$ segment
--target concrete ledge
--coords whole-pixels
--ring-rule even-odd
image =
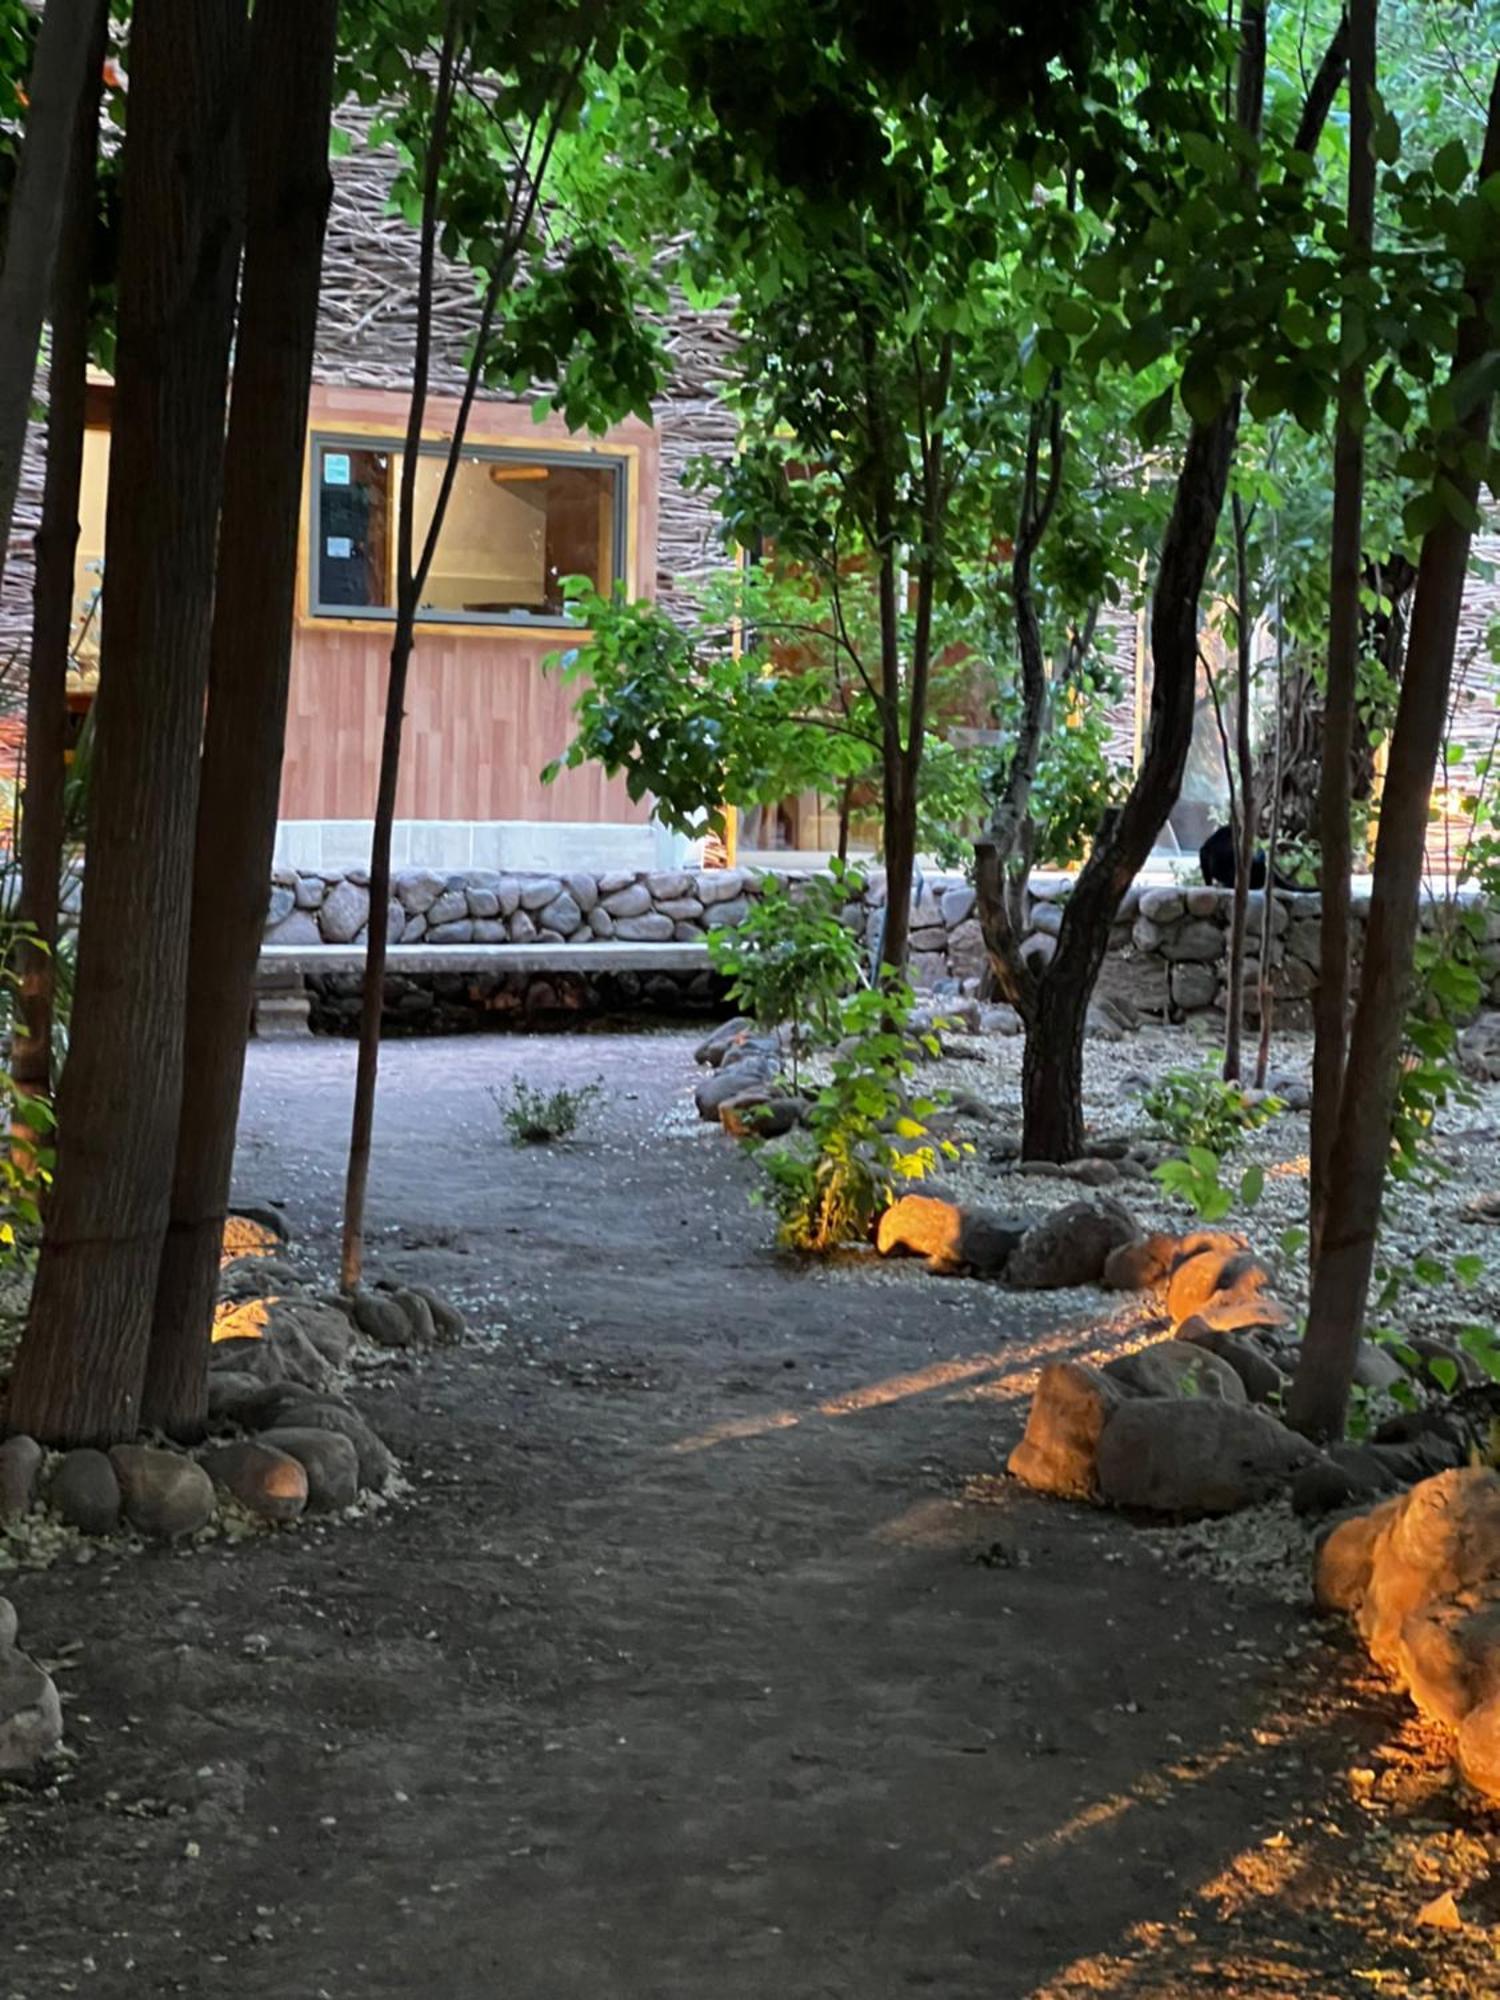
[[[599,940],[584,944],[506,944],[396,945],[388,947],[387,970],[393,974],[419,975],[484,971],[524,974],[552,973],[699,972],[711,965],[706,944],[669,943],[639,944]],[[364,945],[266,945],[261,946],[260,965],[264,972],[285,969],[314,974],[363,970],[365,959]]]

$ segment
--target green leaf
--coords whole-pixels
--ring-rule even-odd
[[[1240,1189],[1240,1197],[1245,1206],[1253,1206],[1258,1202],[1265,1186],[1265,1169],[1258,1163],[1248,1166],[1241,1178]]]
[[[1176,392],[1170,386],[1143,406],[1134,419],[1134,429],[1141,442],[1149,446],[1160,443],[1170,431]]]
[[[1462,187],[1469,175],[1470,165],[1467,151],[1461,139],[1454,138],[1441,147],[1432,160],[1432,173],[1439,186],[1447,193],[1454,194]]]

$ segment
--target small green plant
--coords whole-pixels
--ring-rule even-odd
[[[926,1122],[939,1107],[936,1100],[910,1094],[913,1038],[908,1025],[913,996],[907,989],[856,992],[841,1005],[838,1021],[847,1043],[833,1061],[831,1081],[821,1090],[808,1115],[806,1132],[759,1148],[759,1160],[768,1181],[766,1196],[778,1215],[780,1242],[791,1248],[819,1253],[868,1239],[874,1220],[890,1203],[901,1184],[926,1178],[942,1158],[957,1158],[957,1146],[932,1134]],[[917,1044],[936,1054],[936,1036],[919,1036]]]
[[[716,970],[730,980],[730,998],[764,1029],[790,1028],[793,1088],[798,1086],[800,1057],[807,1047],[835,1039],[841,1001],[862,982],[863,970],[859,942],[840,917],[844,906],[859,901],[865,886],[862,876],[842,862],[833,861],[827,874],[814,876],[791,893],[776,880],[768,880],[745,920],[733,929],[709,934],[709,955]]]
[[[1222,1157],[1205,1146],[1189,1146],[1183,1155],[1166,1160],[1155,1169],[1154,1178],[1166,1193],[1186,1201],[1207,1224],[1223,1220],[1238,1205],[1248,1209],[1257,1203],[1264,1188],[1264,1168],[1254,1163],[1241,1174],[1237,1187],[1221,1180]]]
[[[1164,1136],[1190,1150],[1208,1151],[1221,1159],[1239,1144],[1245,1135],[1267,1123],[1283,1109],[1281,1101],[1271,1096],[1250,1094],[1240,1084],[1225,1081],[1218,1072],[1216,1060],[1211,1058],[1201,1069],[1169,1071],[1143,1095],[1143,1109]]]
[[[514,1144],[523,1145],[550,1143],[570,1137],[577,1128],[584,1113],[602,1093],[602,1078],[577,1089],[562,1086],[551,1092],[535,1089],[519,1077],[513,1081],[508,1101],[497,1091],[491,1092]]]

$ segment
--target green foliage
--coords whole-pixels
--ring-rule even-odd
[[[766,576],[744,582],[737,576],[720,579],[695,632],[687,633],[654,604],[598,595],[586,579],[568,579],[570,613],[588,627],[577,646],[545,663],[577,690],[572,744],[543,773],[545,780],[594,760],[612,775],[623,774],[632,799],[650,798],[662,822],[692,837],[721,828],[725,804],[770,804],[803,790],[827,790],[866,768],[872,751],[868,740],[836,719],[837,691],[817,667],[779,675],[761,652],[737,652],[734,642],[745,612],[762,608],[774,581]]]
[[[1129,767],[1111,758],[1109,706],[1119,695],[1118,683],[1095,665],[1074,693],[1072,711],[1064,725],[1051,730],[1042,747],[1031,797],[1031,814],[1035,829],[1033,859],[1041,866],[1066,867],[1084,860],[1106,810],[1123,799],[1129,787]]]
[[[1264,1171],[1257,1163],[1247,1167],[1236,1186],[1227,1185],[1221,1178],[1223,1163],[1221,1156],[1206,1146],[1190,1145],[1182,1156],[1166,1160],[1153,1173],[1165,1193],[1185,1201],[1205,1223],[1215,1223],[1227,1217],[1237,1205],[1249,1209],[1257,1203],[1264,1188]]]
[[[767,1179],[767,1198],[778,1216],[778,1238],[786,1247],[817,1253],[867,1241],[875,1220],[905,1184],[928,1177],[940,1159],[957,1157],[956,1146],[931,1134],[926,1122],[938,1107],[935,1100],[912,1095],[908,1084],[914,1067],[908,1025],[913,996],[905,987],[852,994],[839,1009],[839,1027],[850,1044],[834,1058],[831,1078],[812,1105],[805,1132],[759,1147],[757,1157]],[[928,1051],[936,1053],[936,1037],[926,1037]]]
[[[1273,1096],[1249,1093],[1241,1084],[1223,1079],[1216,1058],[1210,1058],[1198,1070],[1170,1070],[1143,1095],[1143,1108],[1158,1129],[1175,1143],[1220,1157],[1234,1150],[1248,1133],[1260,1128],[1284,1108]]]
[[[585,1113],[603,1094],[602,1078],[579,1088],[563,1086],[549,1092],[531,1086],[522,1078],[513,1079],[508,1101],[497,1091],[490,1092],[515,1145],[547,1144],[571,1137]]]
[[[730,998],[766,1029],[790,1026],[795,1086],[799,1055],[811,1043],[832,1041],[840,1025],[840,1002],[863,981],[861,945],[840,916],[844,906],[862,896],[865,881],[856,871],[834,861],[828,874],[815,876],[791,890],[768,878],[744,921],[733,928],[710,933],[707,947],[715,970],[730,980]]]

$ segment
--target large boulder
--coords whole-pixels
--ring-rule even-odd
[[[1124,1508],[1183,1517],[1226,1514],[1268,1499],[1288,1485],[1295,1473],[1318,1456],[1316,1448],[1260,1410],[1207,1395],[1182,1399],[1146,1399],[1128,1402],[1110,1419],[1099,1442],[1097,1468],[1100,1493],[1108,1503]]]
[[[1010,1473],[1031,1489],[1065,1498],[1092,1499],[1098,1494],[1097,1457],[1101,1435],[1128,1395],[1125,1386],[1089,1364],[1068,1360],[1048,1363],[1041,1372],[1028,1415],[1025,1434],[1007,1461]]]
[[[906,1195],[882,1213],[877,1224],[876,1246],[881,1255],[907,1254],[927,1257],[929,1268],[938,1273],[997,1277],[1003,1274],[1013,1254],[1027,1232],[1027,1225],[988,1211],[969,1209],[951,1201],[930,1195]]]
[[[1500,1799],[1500,1475],[1486,1466],[1447,1470],[1363,1515],[1341,1523],[1323,1542],[1316,1557],[1315,1590],[1320,1606],[1350,1612],[1374,1659],[1398,1679],[1424,1713],[1458,1730],[1458,1760],[1466,1778],[1489,1799]]]
[[[1135,1395],[1153,1397],[1206,1397],[1234,1403],[1247,1401],[1245,1387],[1236,1371],[1217,1355],[1197,1345],[1170,1338],[1106,1362],[1103,1372]]]
[[[1110,1252],[1140,1235],[1137,1225],[1127,1210],[1115,1200],[1102,1199],[1069,1203],[1029,1229],[1011,1257],[1005,1273],[1008,1283],[1020,1289],[1064,1288],[1099,1283]]]

